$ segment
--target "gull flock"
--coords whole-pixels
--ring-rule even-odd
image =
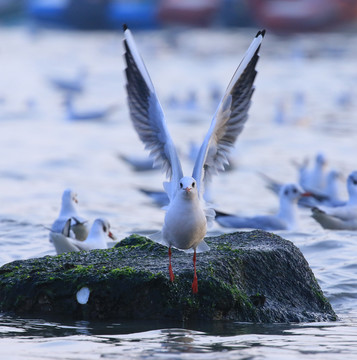
[[[169,265],[168,269],[170,281],[175,279],[172,261],[172,248],[193,253],[193,272],[192,293],[198,293],[198,282],[196,270],[197,253],[210,250],[204,240],[209,225],[214,221],[225,228],[251,228],[269,230],[298,230],[298,208],[302,206],[310,208],[312,216],[323,228],[357,230],[357,171],[352,172],[347,180],[348,201],[343,201],[339,196],[336,185],[340,178],[339,173],[333,169],[325,175],[326,161],[323,154],[318,154],[312,167],[306,162],[297,165],[298,177],[297,183],[283,184],[263,175],[267,187],[279,195],[279,211],[274,215],[260,215],[249,217],[227,213],[215,208],[208,200],[207,191],[210,180],[227,166],[230,153],[243,129],[247,119],[253,93],[260,48],[265,35],[265,30],[258,32],[245,53],[217,107],[205,137],[197,153],[191,174],[185,175],[182,169],[177,149],[168,130],[164,113],[147,69],[137,47],[130,29],[124,25],[125,70],[127,97],[131,121],[136,132],[150,154],[149,159],[124,159],[138,171],[147,170],[152,167],[164,171],[167,181],[163,183],[164,191],[152,191],[140,189],[166,210],[162,230],[149,236],[152,240],[168,247]],[[96,219],[90,229],[87,220],[79,215],[77,194],[69,188],[63,192],[61,208],[59,215],[52,225],[49,237],[58,254],[65,252],[108,248],[108,239],[116,239],[110,230],[110,223],[105,219]]]

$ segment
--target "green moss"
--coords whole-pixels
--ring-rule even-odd
[[[127,267],[120,268],[116,268],[111,270],[110,273],[115,276],[130,276],[135,273],[137,273],[136,269],[135,269],[131,267],[125,266]]]
[[[312,286],[311,285],[311,289],[312,291],[315,295],[321,302],[321,303],[325,304],[329,304],[328,300],[327,299],[323,294],[321,290],[316,288]]]
[[[94,268],[94,265],[86,265],[88,266],[82,265],[76,265],[74,269],[72,270],[75,272],[85,274],[89,273],[90,270]]]
[[[225,243],[221,243],[220,245],[219,243],[216,247],[217,250],[224,251],[232,251],[232,248],[229,244]]]
[[[5,278],[9,278],[14,276],[15,274],[16,273],[12,271],[10,272],[9,272],[4,275],[1,275]]]

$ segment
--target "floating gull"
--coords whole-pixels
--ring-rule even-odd
[[[320,191],[308,191],[310,196],[301,198],[298,202],[299,205],[307,207],[313,207],[321,205],[328,206],[340,206],[345,204],[346,202],[340,199],[338,185],[341,175],[337,170],[331,169],[326,175],[324,183],[325,187]],[[258,173],[263,179],[266,183],[267,188],[273,191],[274,193],[279,194],[280,190],[283,185],[281,182],[277,181],[262,173]]]
[[[198,154],[193,170],[192,176],[184,176],[178,155],[168,130],[163,112],[150,77],[137,48],[130,30],[124,25],[124,38],[125,53],[128,102],[132,122],[140,138],[149,150],[156,163],[160,164],[170,181],[163,184],[170,201],[167,210],[162,231],[152,236],[153,239],[169,247],[169,267],[170,281],[174,280],[171,262],[171,248],[175,247],[181,250],[193,250],[194,279],[192,285],[193,293],[197,293],[198,289],[196,270],[196,252],[210,250],[204,240],[207,229],[207,220],[212,220],[214,216],[214,210],[205,207],[203,197],[205,184],[227,161],[227,156],[238,136],[241,132],[248,117],[248,113],[254,88],[253,84],[257,73],[255,69],[259,57],[258,53],[265,31],[258,32],[247,51],[233,76],[212,120],[211,125]]]
[[[357,171],[353,171],[349,176],[347,180],[347,187],[349,198],[345,205],[334,207],[321,206],[312,208],[312,217],[324,228],[328,229],[351,230],[357,230]]]
[[[100,108],[89,109],[81,110],[75,109],[73,103],[73,95],[66,95],[64,103],[66,111],[66,116],[68,120],[81,121],[90,121],[105,120],[117,109],[117,105],[111,105],[106,107]]]
[[[66,224],[70,218],[71,220],[72,218],[70,230],[73,231],[73,236],[78,240],[84,241],[87,238],[88,234],[87,220],[86,220],[79,216],[77,208],[78,201],[77,194],[70,189],[66,189],[63,193],[62,198],[62,202],[60,212],[58,217],[53,224],[51,228],[51,232],[58,233],[62,234]]]
[[[118,157],[122,160],[128,164],[136,171],[146,171],[155,170],[159,169],[159,166],[155,165],[153,159],[150,157],[142,157],[131,155],[120,155],[119,153]]]
[[[84,68],[80,68],[74,77],[66,77],[68,78],[62,77],[50,77],[49,80],[52,86],[56,88],[58,90],[73,94],[75,93],[79,93],[83,92],[84,88],[85,81],[87,77],[88,73],[86,69]]]
[[[169,199],[168,195],[165,191],[157,190],[152,190],[141,188],[139,190],[146,195],[152,199],[158,206],[163,207],[169,205],[170,200]]]
[[[81,241],[74,239],[70,236],[71,218],[66,223],[62,233],[52,232],[50,234],[50,238],[56,249],[57,254],[74,251],[87,251],[95,249],[107,249],[107,238],[115,239],[114,235],[110,232],[110,223],[106,220],[100,219],[96,219],[93,224],[86,240]]]
[[[324,171],[327,163],[325,156],[321,153],[318,153],[315,158],[315,163],[311,169],[308,168],[308,161],[304,161],[304,163],[298,167],[299,173],[299,183],[303,188],[304,190],[314,192],[319,192],[324,190],[325,184],[325,175]]]
[[[216,220],[222,227],[237,228],[250,228],[266,230],[297,230],[297,202],[300,197],[309,195],[308,193],[304,193],[300,187],[294,184],[286,184],[281,187],[279,196],[280,202],[280,207],[279,212],[275,215],[263,215],[251,217],[241,217],[216,211]]]

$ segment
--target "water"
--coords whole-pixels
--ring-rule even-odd
[[[121,34],[48,31],[29,32],[24,28],[0,28],[0,141],[2,155],[0,159],[0,265],[18,259],[56,254],[48,239],[48,228],[57,216],[63,189],[69,186],[78,192],[81,214],[92,220],[97,217],[107,217],[119,239],[133,233],[159,230],[165,213],[138,191],[139,187],[161,189],[163,175],[156,171],[137,173],[118,158],[118,154],[146,154],[129,122],[124,84]],[[303,324],[246,324],[231,322],[185,323],[136,322],[74,322],[61,319],[41,319],[12,317],[4,314],[0,316],[0,354],[3,359],[86,359],[109,358],[144,359],[148,358],[261,359],[355,359],[357,354],[357,244],[355,232],[323,230],[311,217],[308,209],[300,209],[300,229],[296,232],[277,232],[292,241],[302,250],[322,288],[340,318],[338,322]],[[234,170],[215,178],[210,190],[219,210],[249,215],[275,212],[278,198],[265,187],[258,171],[288,183],[296,181],[297,173],[291,161],[301,161],[306,157],[312,159],[318,151],[325,152],[330,168],[337,168],[346,176],[356,168],[355,156],[356,146],[356,82],[357,34],[351,31],[344,33],[317,34],[280,38],[268,33],[263,43],[255,92],[248,122],[233,154]],[[213,86],[223,91],[257,29],[237,31],[209,30],[165,31],[134,34],[167,114],[169,128],[179,149],[184,168],[189,170],[192,165],[187,157],[190,141],[200,141],[207,130],[216,104],[209,97]],[[119,108],[106,121],[78,122],[67,120],[63,106],[63,95],[52,87],[48,79],[52,77],[75,77],[82,69],[86,69],[85,92],[73,99],[77,111],[116,104]],[[181,105],[192,90],[197,94],[199,114],[184,106],[173,108],[168,105],[173,94]],[[283,104],[284,114],[277,123],[275,114],[277,103]],[[222,233],[222,229],[216,224],[210,233]],[[341,196],[346,197],[345,183],[341,182]]]

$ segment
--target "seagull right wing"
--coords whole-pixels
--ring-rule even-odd
[[[210,128],[199,151],[194,167],[192,176],[196,179],[199,192],[201,199],[204,191],[204,184],[219,170],[224,170],[224,165],[228,163],[228,155],[237,138],[242,131],[246,122],[253,92],[254,92],[254,81],[257,73],[256,69],[256,65],[259,58],[259,51],[261,43],[265,34],[265,30],[258,32],[248,49],[232,78],[212,120]]]
[[[172,186],[164,188],[171,199],[179,181],[183,176],[182,168],[178,157],[177,152],[167,128],[163,111],[158,99],[153,85],[144,63],[137,49],[133,36],[128,28],[124,25],[124,39],[126,67],[125,71],[127,80],[126,86],[131,119],[136,130],[141,140],[149,151],[154,160],[154,164],[160,165],[166,173],[166,176],[170,179]]]

